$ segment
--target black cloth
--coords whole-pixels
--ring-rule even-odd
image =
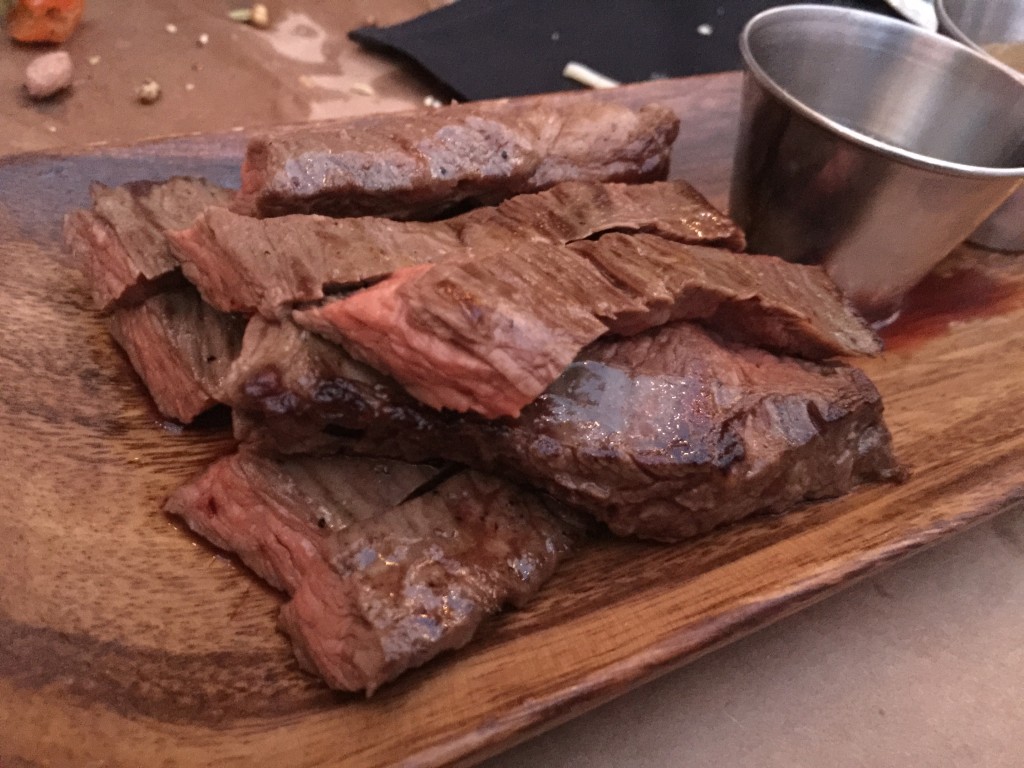
[[[577,61],[623,83],[739,69],[741,63],[737,40],[742,27],[755,14],[770,7],[786,4],[777,0],[459,0],[450,5],[401,24],[385,28],[367,27],[352,31],[349,37],[366,46],[402,55],[419,64],[463,101],[557,91],[578,87],[561,75],[567,61]],[[882,0],[846,0],[829,4],[853,6],[895,15]]]

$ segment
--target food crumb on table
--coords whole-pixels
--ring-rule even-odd
[[[136,96],[139,102],[146,105],[156,102],[161,97],[161,87],[158,82],[152,79],[146,79],[136,90]]]
[[[241,8],[230,11],[228,15],[232,20],[249,24],[257,28],[264,29],[268,28],[270,24],[269,11],[266,5],[261,3],[257,3],[247,8]]]
[[[25,86],[29,96],[37,101],[47,99],[68,88],[72,84],[73,66],[70,55],[64,51],[56,51],[38,56],[31,61],[25,71]]]

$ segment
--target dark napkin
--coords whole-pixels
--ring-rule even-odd
[[[557,91],[578,87],[561,75],[567,61],[578,61],[617,81],[630,82],[724,71],[741,67],[737,40],[742,27],[755,14],[769,7],[787,4],[778,0],[459,0],[453,4],[401,24],[384,28],[366,27],[350,32],[350,38],[366,46],[402,55],[421,65],[463,101]],[[882,0],[852,0],[827,4],[853,6],[895,15]]]

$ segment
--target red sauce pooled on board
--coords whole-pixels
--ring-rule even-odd
[[[995,316],[1016,305],[1024,304],[1024,281],[999,279],[976,269],[967,269],[949,274],[931,274],[906,295],[898,318],[879,332],[887,351],[904,351],[915,348],[927,341],[946,333],[953,322]]]

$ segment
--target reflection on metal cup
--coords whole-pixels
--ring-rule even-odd
[[[891,316],[903,295],[1019,186],[1024,176],[1024,84],[959,43],[879,15],[844,8],[796,5],[769,10],[751,19],[740,39],[745,66],[741,123],[730,195],[731,215],[746,229],[751,249],[806,263],[822,263],[839,286],[871,320]]]
[[[941,31],[968,46],[1014,69],[1018,78],[1024,79],[1024,4],[1017,0],[937,0],[936,5]],[[1024,251],[1024,188],[1015,193],[972,233],[969,240],[983,246],[1001,250]]]

